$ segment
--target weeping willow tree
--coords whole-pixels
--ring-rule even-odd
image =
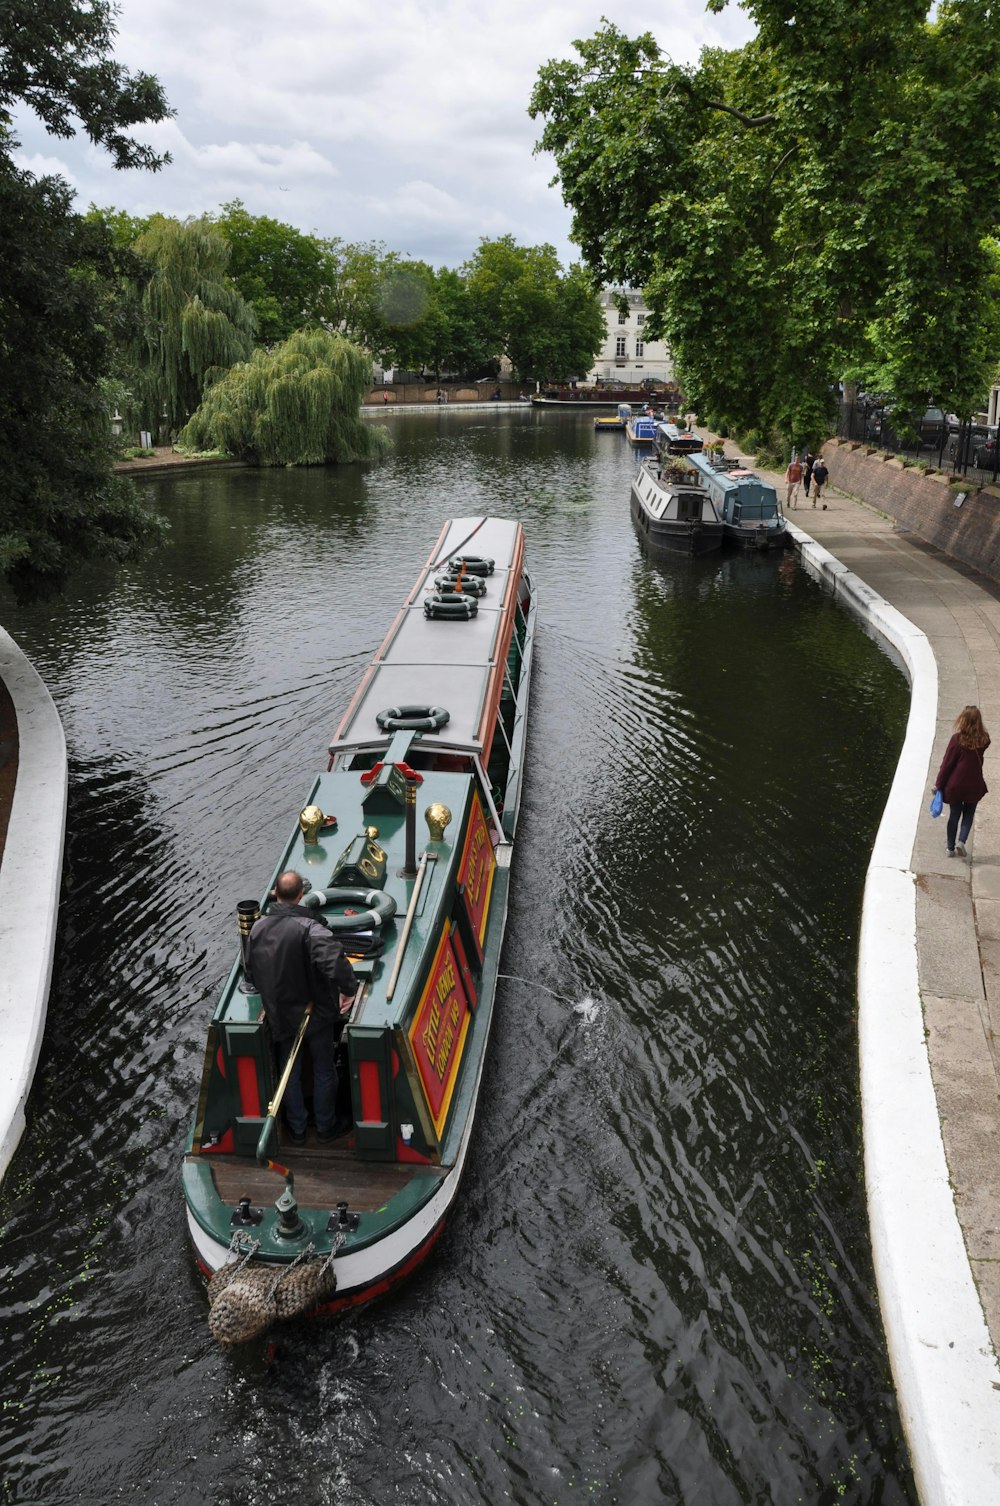
[[[143,334],[137,360],[137,394],[143,426],[155,431],[163,424],[172,432],[184,424],[200,403],[206,386],[235,363],[246,360],[252,351],[255,322],[253,312],[227,278],[230,249],[222,233],[206,218],[181,222],[156,214],[132,248],[145,266],[146,275],[142,292]]]
[[[327,464],[373,458],[388,449],[390,441],[386,429],[368,424],[360,418],[360,404],[371,383],[371,357],[339,335],[323,330],[298,331],[271,351],[257,349],[250,360],[233,366],[208,389],[201,404],[179,436],[180,444],[197,449],[222,449],[254,464],[266,466]]]

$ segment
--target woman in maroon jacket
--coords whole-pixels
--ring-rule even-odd
[[[941,790],[943,799],[949,806],[947,829],[947,850],[949,856],[966,855],[966,844],[972,827],[976,806],[988,790],[983,775],[983,755],[991,743],[977,706],[966,706],[956,720],[954,732],[947,745],[933,790]]]

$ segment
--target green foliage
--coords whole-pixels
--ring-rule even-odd
[[[561,380],[586,374],[603,343],[606,327],[604,316],[589,279],[578,266],[563,275],[553,246],[521,247],[508,235],[495,240],[483,239],[474,258],[464,268],[475,322],[484,345],[497,354],[506,354],[521,379]]]
[[[967,413],[981,404],[1000,350],[995,205],[1000,185],[1000,144],[982,129],[1000,104],[1000,36],[984,0],[945,0],[931,24],[923,0],[862,0],[849,7],[823,0],[745,0],[758,36],[739,51],[705,50],[696,69],[672,65],[650,34],[631,40],[610,25],[578,45],[580,62],[552,62],[540,71],[531,112],[546,119],[539,146],[553,152],[587,265],[597,280],[643,286],[653,313],[649,334],[670,340],[685,395],[698,408],[745,429],[757,417],[790,441],[817,440],[830,430],[833,381],[852,378],[916,411],[932,397],[945,408]]]
[[[160,528],[128,481],[112,474],[117,442],[112,438],[109,406],[102,383],[109,364],[119,315],[113,294],[117,269],[115,248],[104,230],[72,213],[70,189],[58,178],[34,179],[0,153],[0,244],[3,248],[4,274],[0,288],[0,534],[0,572],[19,596],[42,595],[60,587],[76,561],[93,553],[121,560]]]
[[[258,339],[266,343],[282,340],[301,327],[332,320],[334,291],[338,273],[339,242],[320,239],[269,217],[251,215],[238,198],[222,206],[213,220],[230,248],[228,275],[255,315]]]
[[[0,52],[0,124],[9,127],[12,107],[23,101],[37,114],[50,134],[67,139],[75,134],[78,120],[91,141],[110,151],[118,168],[138,166],[154,170],[170,158],[158,155],[122,130],[149,121],[159,121],[171,113],[157,79],[145,73],[133,74],[108,57],[116,33],[113,23],[116,7],[108,0],[4,0]]]
[[[155,432],[162,423],[174,432],[198,406],[207,383],[236,362],[246,360],[253,346],[254,314],[226,277],[230,248],[220,231],[205,217],[183,223],[155,214],[133,248],[145,267],[141,297],[144,325],[142,341],[136,356],[138,394],[144,426]]]
[[[126,338],[130,307],[115,296],[125,268],[111,228],[73,213],[70,189],[59,178],[37,178],[14,167],[11,157],[17,143],[9,127],[16,105],[32,108],[52,135],[69,138],[81,126],[91,141],[110,151],[117,167],[140,165],[154,170],[164,159],[132,138],[131,127],[170,114],[158,82],[147,74],[132,75],[110,58],[114,9],[106,0],[6,0],[0,49],[0,412],[0,573],[19,596],[42,595],[59,588],[78,559],[94,553],[114,560],[129,556],[162,527],[127,480],[112,474],[117,445],[111,434],[110,407],[122,393],[109,386],[114,348]]]
[[[389,443],[387,432],[359,418],[360,403],[371,384],[370,358],[343,338],[324,330],[299,331],[271,351],[257,349],[250,360],[237,364],[209,388],[202,403],[179,436],[179,446],[201,450],[223,450],[252,463],[265,466],[321,464],[369,459],[385,451]]]

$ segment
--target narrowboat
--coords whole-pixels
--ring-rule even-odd
[[[694,431],[668,420],[658,423],[654,440],[654,447],[660,459],[701,451],[704,447],[704,442]]]
[[[775,488],[746,466],[744,462],[706,453],[691,453],[690,461],[711,495],[722,521],[725,541],[740,548],[762,550],[785,547],[791,540]]]
[[[630,413],[626,423],[626,432],[630,443],[637,448],[652,448],[656,437],[657,421],[655,417],[649,414],[638,414]]]
[[[199,1096],[184,1154],[182,1180],[194,1256],[209,1282],[209,1324],[220,1343],[244,1342],[283,1316],[327,1314],[369,1302],[407,1275],[432,1250],[456,1197],[469,1150],[492,1023],[522,781],[537,606],[520,524],[497,517],[455,519],[446,524],[328,745],[328,764],[304,793],[303,808],[258,899],[238,903],[239,950],[210,1021]],[[308,881],[304,903],[341,941],[360,983],[341,1036],[339,1075],[350,1131],[324,1144],[310,1125],[303,1146],[283,1123],[274,1047],[251,971],[249,935],[257,915],[268,910],[279,874],[292,868]],[[302,1081],[309,1102],[308,1027],[301,1039]]]
[[[644,460],[638,468],[631,485],[631,515],[638,532],[652,553],[699,555],[718,550],[723,542],[723,526],[709,491],[686,457],[678,456],[666,462],[654,457]]]

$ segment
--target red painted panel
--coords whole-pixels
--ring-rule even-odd
[[[247,1055],[236,1056],[237,1073],[240,1097],[241,1113],[243,1117],[261,1117],[261,1107],[256,1058]]]
[[[478,796],[474,796],[464,848],[460,861],[458,880],[462,890],[474,934],[482,948],[488,916],[489,900],[495,867],[495,858],[487,827]]]
[[[428,979],[408,1033],[415,1062],[438,1136],[443,1131],[464,1050],[471,1016],[467,996],[451,942],[450,923],[446,921]]]
[[[358,1063],[359,1071],[361,1106],[361,1121],[369,1123],[382,1123],[385,1117],[382,1108],[379,1064],[375,1061],[363,1060]]]
[[[470,1007],[475,1008],[477,1001],[477,993],[474,979],[469,966],[460,934],[456,928],[451,934],[451,939],[460,974],[464,984]]]

